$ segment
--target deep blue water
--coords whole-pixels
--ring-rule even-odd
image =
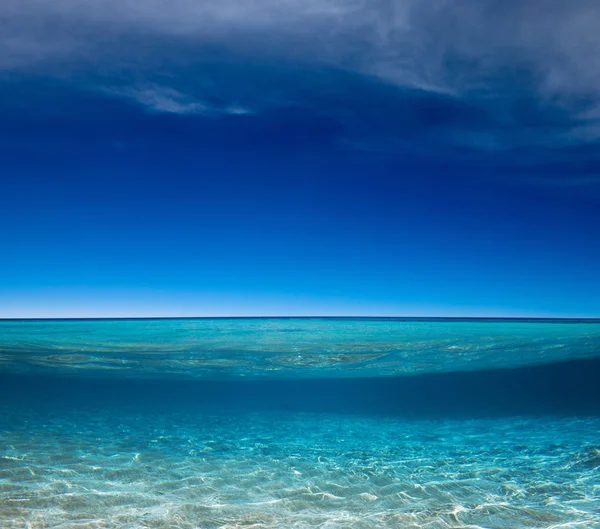
[[[600,527],[600,321],[587,320],[295,319],[237,319],[0,321],[0,528],[249,528],[286,527],[507,528]]]

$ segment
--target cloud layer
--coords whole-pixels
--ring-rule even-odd
[[[349,0],[273,0],[202,2],[190,0],[54,0],[5,0],[0,8],[3,28],[1,40],[3,68],[21,68],[54,61],[63,61],[80,64],[100,60],[103,53],[119,53],[125,60],[143,62],[148,59],[141,47],[148,46],[154,51],[160,37],[176,39],[198,47],[198,56],[189,56],[181,61],[202,59],[204,45],[237,52],[319,63],[375,75],[399,85],[447,91],[480,90],[502,70],[525,70],[547,94],[596,95],[600,92],[600,8],[594,0],[505,1],[439,0],[425,3],[412,0],[385,1]]]
[[[153,112],[199,115],[260,113],[293,109],[337,120],[346,131],[345,144],[364,149],[400,150],[420,135],[421,145],[442,145],[481,152],[495,152],[526,147],[546,148],[593,144],[600,140],[600,9],[596,0],[522,0],[434,0],[426,3],[413,0],[268,0],[211,2],[187,0],[6,0],[0,4],[0,70],[14,80],[20,76],[46,76],[81,88],[131,100]],[[408,130],[417,122],[420,130]]]

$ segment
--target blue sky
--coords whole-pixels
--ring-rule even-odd
[[[351,315],[600,316],[600,9],[595,1],[416,1],[258,0],[253,3],[143,0],[54,1],[6,0],[0,7],[0,161],[0,253],[0,317],[206,315]]]

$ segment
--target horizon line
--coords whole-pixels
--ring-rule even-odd
[[[526,322],[530,321],[545,322],[565,322],[600,323],[600,317],[535,317],[513,316],[383,316],[330,315],[326,316],[314,315],[304,315],[300,316],[294,315],[266,315],[264,316],[135,316],[125,317],[121,316],[85,317],[0,317],[0,322],[21,321],[133,321],[156,320],[253,320],[268,319],[272,320],[311,319],[346,320],[386,320],[409,321],[505,321]]]

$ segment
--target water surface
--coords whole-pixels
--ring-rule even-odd
[[[600,321],[542,321],[365,319],[313,319],[255,319],[0,321],[0,528],[156,528],[440,528],[600,528]]]

